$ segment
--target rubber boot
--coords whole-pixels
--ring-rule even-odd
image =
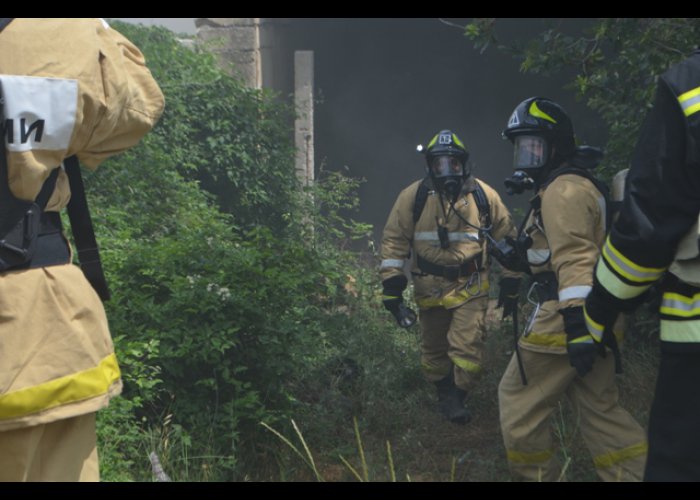
[[[465,407],[464,403],[466,396],[466,391],[458,388],[454,382],[453,375],[450,373],[447,377],[435,382],[438,394],[438,408],[442,415],[448,420],[453,423],[462,425],[468,423],[471,419],[471,415]]]

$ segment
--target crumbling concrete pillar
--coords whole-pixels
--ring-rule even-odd
[[[297,115],[295,123],[296,169],[298,177],[304,185],[310,184],[314,179],[314,145],[313,122],[314,110],[314,60],[312,51],[294,51],[295,108]]]
[[[249,87],[262,88],[262,65],[260,32],[261,18],[197,18],[194,23],[197,28],[198,43],[202,44],[205,48],[216,55],[222,68],[230,74],[239,78]]]

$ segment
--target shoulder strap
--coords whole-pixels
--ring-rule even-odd
[[[52,171],[48,177],[44,182],[35,202],[40,207],[42,211],[44,211],[50,197],[54,190],[56,183],[59,171],[59,167],[55,167]]]
[[[428,195],[430,190],[428,186],[428,177],[425,177],[418,187],[414,203],[413,210],[413,221],[415,226],[421,215],[426,203]]]
[[[474,181],[475,187],[473,194],[480,216],[484,221],[486,227],[491,227],[490,205],[481,185],[476,180]],[[430,191],[427,183],[428,179],[427,176],[421,183],[417,190],[413,208],[413,219],[414,225],[419,220],[426,203],[429,192]]]
[[[79,164],[77,157],[75,155],[63,160],[68,177],[71,191],[71,198],[67,208],[81,268],[86,277],[103,301],[109,300],[110,294],[101,264],[98,247],[95,236],[89,211]]]
[[[472,191],[479,212],[481,219],[483,217],[484,227],[489,228],[491,227],[491,223],[490,206],[488,200],[484,191],[479,183],[475,178],[475,188],[473,192]]]

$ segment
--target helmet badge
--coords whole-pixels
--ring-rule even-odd
[[[438,144],[445,145],[453,144],[452,143],[452,134],[440,134],[438,140]]]
[[[512,114],[508,122],[508,127],[514,127],[519,125],[520,123],[517,112],[517,110],[512,113]]]

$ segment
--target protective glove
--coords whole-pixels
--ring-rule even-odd
[[[383,300],[384,305],[394,316],[399,326],[403,328],[409,328],[416,322],[417,316],[415,312],[404,304],[402,298]]]
[[[499,283],[499,292],[497,308],[503,307],[502,319],[511,315],[516,309],[518,305],[519,291],[521,278],[503,277]]]
[[[559,311],[564,318],[565,331],[567,336],[567,352],[569,357],[570,365],[575,368],[580,377],[584,377],[587,373],[591,371],[597,355],[604,355],[604,351],[602,345],[596,343],[591,335],[587,331],[582,306],[577,307],[569,307]]]
[[[399,275],[389,278],[383,282],[383,305],[395,318],[399,326],[403,328],[408,328],[416,322],[417,317],[415,312],[404,304],[402,294],[407,285],[407,279],[405,275]]]
[[[516,239],[509,236],[497,242],[490,237],[491,243],[489,247],[489,253],[504,267],[512,271],[531,274],[530,268],[527,259],[527,250],[532,244],[532,239],[526,235]]]
[[[603,343],[603,335],[606,329],[611,329],[621,309],[619,299],[610,296],[594,278],[593,288],[586,298],[584,308],[585,327],[595,342],[599,343]]]

